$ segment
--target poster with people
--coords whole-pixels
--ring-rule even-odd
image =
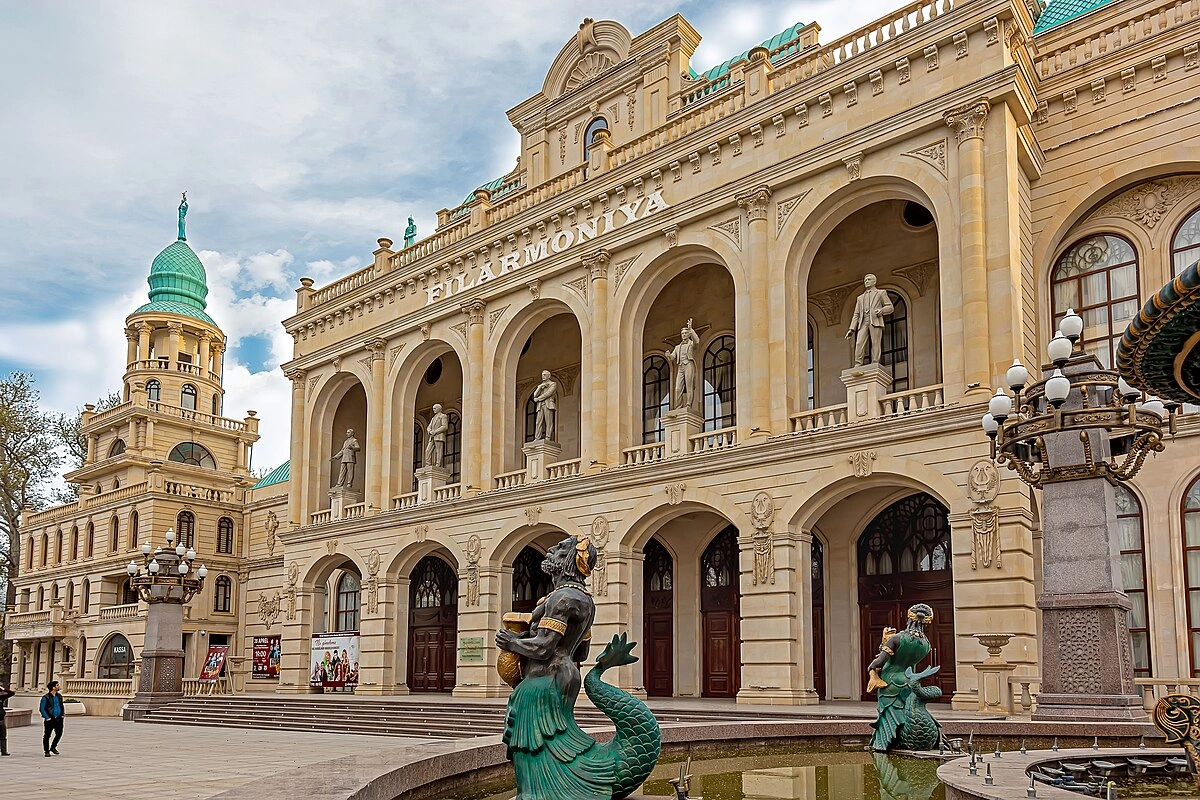
[[[206,659],[200,673],[199,679],[201,683],[215,683],[222,673],[229,648],[225,645],[210,645]]]
[[[352,690],[359,682],[359,634],[355,632],[312,634],[311,643],[310,686],[339,690],[343,689]]]
[[[278,679],[281,659],[281,636],[275,636],[254,636],[253,641],[252,672],[252,679]]]

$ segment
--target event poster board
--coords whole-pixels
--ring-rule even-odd
[[[252,672],[252,679],[277,679],[279,675],[279,670],[281,658],[281,636],[254,636],[253,641]]]
[[[310,686],[337,689],[357,686],[359,677],[359,634],[355,632],[313,634],[311,641]]]
[[[224,667],[229,647],[225,645],[210,645],[207,656],[199,677],[201,683],[215,683],[220,676]]]

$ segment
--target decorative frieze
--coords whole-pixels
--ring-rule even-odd
[[[510,306],[511,305],[507,305],[492,311],[489,315],[488,332],[489,338],[495,330],[498,322],[503,318]]]
[[[586,302],[588,298],[588,289],[589,277],[585,276],[569,281],[563,283],[564,288],[569,289],[581,297]]]
[[[592,592],[594,596],[607,596],[608,592],[607,569],[607,554],[606,550],[610,537],[610,523],[602,514],[593,520],[591,528],[591,539],[597,551],[597,560],[592,572]]]
[[[852,282],[818,292],[808,294],[808,300],[820,310],[825,318],[827,325],[832,326],[840,325],[842,318],[842,313],[847,299],[853,291],[862,287],[861,282]]]
[[[284,591],[284,596],[286,599],[286,619],[293,622],[296,619],[297,607],[297,587],[299,576],[299,567],[296,562],[292,562],[289,566]]]
[[[902,57],[895,62],[895,65],[898,76],[898,84],[904,84],[910,81],[910,63],[908,57]]]
[[[955,49],[956,55],[956,59],[961,59],[967,57],[969,44],[968,34],[964,31],[952,35],[952,39]]]
[[[406,343],[401,343],[391,348],[389,356],[389,368],[394,366],[399,356],[405,348]]]
[[[264,593],[260,593],[258,604],[258,616],[263,626],[269,631],[280,615],[280,603],[281,595],[277,589],[271,598]]]
[[[946,138],[937,141],[906,152],[903,155],[922,160],[934,166],[944,177],[947,173],[947,159],[946,154],[947,142]]]
[[[772,526],[775,513],[774,501],[768,493],[761,491],[752,499],[751,510],[751,519],[754,529],[752,536],[754,551],[754,568],[752,574],[752,585],[775,584],[774,553],[774,544]]]
[[[479,581],[480,583],[479,568],[482,545],[480,537],[473,533],[468,540],[466,550],[466,578],[467,588],[465,605],[469,607],[479,606],[480,600]]]
[[[881,94],[884,89],[884,82],[882,70],[874,70],[868,75],[872,86],[872,95],[875,96]]]
[[[1100,207],[1090,216],[1097,217],[1117,216],[1132,221],[1147,229],[1153,229],[1163,217],[1183,199],[1200,189],[1200,178],[1193,176],[1180,176],[1141,184],[1127,191]]]
[[[795,208],[807,195],[812,189],[805,189],[804,191],[785,200],[778,201],[776,205],[777,211],[777,235],[780,233],[789,216]]]
[[[990,460],[980,460],[971,467],[968,476],[968,494],[972,504],[970,514],[972,525],[972,569],[989,568],[994,564],[998,569],[1002,567],[1002,558],[999,539],[998,520],[999,514],[994,502],[998,495],[1000,476],[995,464]]]
[[[937,45],[935,44],[925,47],[923,53],[926,63],[927,72],[931,72],[939,68],[939,57]]]
[[[1103,103],[1106,98],[1106,79],[1101,77],[1092,81],[1090,86],[1093,104]]]
[[[915,287],[919,296],[924,296],[930,283],[930,278],[937,274],[938,268],[937,258],[929,260],[893,269],[893,273],[902,277]]]
[[[846,99],[846,106],[851,107],[857,104],[858,100],[858,95],[857,84],[852,81],[844,84],[842,89]]]
[[[615,293],[625,275],[640,256],[640,252],[632,257],[616,264],[613,270],[613,291]]]
[[[739,249],[741,248],[740,229],[740,217],[735,217],[731,219],[709,227],[710,229],[720,233],[732,241]]]
[[[364,586],[366,597],[366,609],[368,614],[376,614],[378,609],[379,575],[381,557],[379,551],[373,548],[367,555],[367,574]]]
[[[822,117],[828,117],[832,115],[832,99],[830,93],[824,93],[818,96],[818,102],[822,108]]]

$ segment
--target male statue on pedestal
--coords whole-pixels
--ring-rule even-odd
[[[357,453],[361,447],[354,435],[354,429],[347,429],[346,438],[338,454],[332,455],[331,460],[340,461],[340,468],[335,487],[348,489],[352,488],[357,457]]]
[[[534,440],[544,439],[557,442],[557,428],[556,424],[557,410],[556,404],[560,389],[559,384],[551,377],[551,373],[544,369],[541,373],[541,382],[534,391],[532,398],[536,407],[536,415]]]
[[[867,274],[864,278],[864,291],[857,299],[851,324],[845,339],[855,338],[855,366],[862,366],[868,363],[879,363],[881,359],[882,334],[885,322],[884,317],[891,315],[894,309],[886,290],[876,288],[876,277],[872,274]],[[868,341],[870,345],[870,355],[867,354]]]
[[[689,408],[695,406],[699,398],[696,391],[697,381],[697,372],[694,349],[700,340],[693,327],[693,320],[689,319],[681,331],[681,342],[667,353],[667,359],[676,369],[673,409]]]
[[[443,411],[442,404],[433,404],[433,415],[427,427],[427,442],[425,452],[425,467],[435,467],[442,468],[445,454],[446,440],[449,423],[448,417]]]

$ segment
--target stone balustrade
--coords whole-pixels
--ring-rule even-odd
[[[398,495],[392,498],[392,511],[412,509],[418,506],[419,492],[410,492]]]
[[[443,502],[460,499],[462,496],[462,483],[457,483],[433,488],[433,502]]]
[[[63,688],[63,694],[74,698],[103,697],[131,697],[133,693],[133,678],[115,679],[81,678],[65,678]]]
[[[550,463],[546,465],[547,479],[552,480],[569,477],[577,476],[581,474],[581,459],[573,459]]]
[[[792,433],[805,433],[843,427],[848,424],[848,407],[846,403],[841,405],[830,406],[803,411],[790,417]]]
[[[527,471],[525,468],[520,470],[504,473],[494,476],[493,481],[496,489],[509,489],[524,485],[526,483]]]
[[[364,502],[346,505],[342,510],[342,519],[358,519],[366,516],[367,503]]]
[[[1141,687],[1143,698],[1143,706],[1148,712],[1152,712],[1158,700],[1169,694],[1186,694],[1194,696],[1200,696],[1200,678],[1134,678],[1135,686]]]
[[[245,421],[221,417],[196,410],[185,409],[181,407],[154,401],[148,401],[147,408],[151,411],[167,416],[183,419],[191,423],[203,424],[224,430],[236,432],[246,432],[250,429]]]
[[[311,515],[311,525],[321,525],[328,524],[333,521],[331,508],[314,512]]]
[[[1009,705],[1013,712],[1027,715],[1032,713],[1036,705],[1036,701],[1040,688],[1040,676],[1018,675],[1011,675],[1008,679],[1009,686],[1011,691]]]
[[[689,437],[689,452],[694,453],[710,452],[728,449],[736,445],[736,428],[730,427],[694,435]]]
[[[117,621],[137,618],[139,611],[139,604],[135,602],[127,604],[107,606],[102,606],[99,610],[98,617],[100,621]]]
[[[85,498],[84,505],[88,508],[105,504],[120,502],[147,492],[149,488],[148,482],[142,481]]]
[[[884,417],[898,416],[925,410],[940,408],[945,405],[943,385],[937,385],[883,395],[879,400],[879,416]]]
[[[200,486],[167,480],[164,483],[164,492],[169,495],[213,502],[234,503],[234,490]]]
[[[661,461],[665,458],[665,443],[657,442],[623,449],[623,465],[636,465]]]

